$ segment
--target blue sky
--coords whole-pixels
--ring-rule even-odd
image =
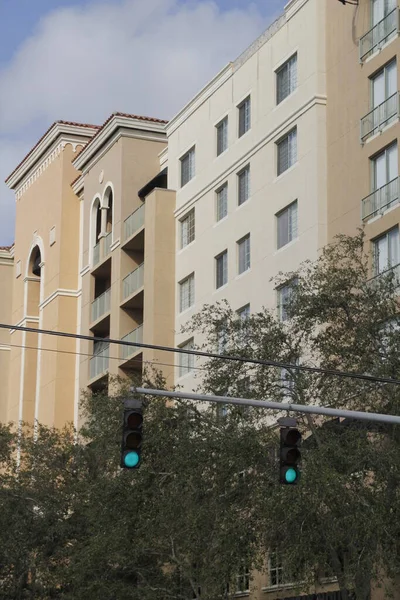
[[[112,112],[117,110],[169,118],[209,79],[229,61],[233,59],[282,12],[286,0],[85,0],[0,0],[0,245],[13,243],[14,215],[14,198],[3,182],[5,178],[53,121],[59,119],[101,123]]]

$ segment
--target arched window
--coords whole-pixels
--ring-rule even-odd
[[[105,206],[107,210],[106,225],[106,232],[104,233],[108,233],[112,231],[113,219],[113,192],[111,187],[107,187],[104,198],[104,208]]]
[[[38,246],[36,246],[32,251],[30,259],[30,268],[31,274],[36,275],[34,276],[40,277],[41,275],[41,266],[40,266],[42,262],[40,250]]]

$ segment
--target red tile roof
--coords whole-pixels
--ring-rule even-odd
[[[12,248],[14,244],[13,244],[9,246],[0,246],[0,250],[4,250],[8,251],[12,249],[10,248]]]
[[[6,183],[25,161],[33,152],[54,126],[54,125],[59,124],[75,126],[87,128],[101,129],[99,125],[94,125],[83,123],[72,122],[68,121],[58,120],[53,123],[40,138],[37,142],[33,147],[25,156],[6,179],[5,181]]]
[[[77,156],[85,149],[90,146],[97,137],[108,123],[115,117],[122,117],[146,121],[163,124],[167,124],[169,122],[166,120],[158,119],[158,118],[142,116],[138,115],[119,112],[115,112],[110,115],[88,143],[87,145],[78,152]]]

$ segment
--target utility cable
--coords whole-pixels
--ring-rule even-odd
[[[107,344],[123,345],[134,347],[195,356],[252,364],[263,366],[287,369],[332,376],[369,381],[374,383],[385,384],[400,385],[400,380],[363,374],[303,365],[290,364],[276,361],[213,353],[197,350],[193,350],[159,345],[135,342],[130,342],[122,340],[62,332],[22,326],[16,326],[0,323],[0,329],[6,329],[60,337],[85,340],[92,342],[98,341]]]

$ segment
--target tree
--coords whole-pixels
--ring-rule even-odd
[[[353,590],[357,600],[369,598],[371,582],[377,585],[392,582],[399,573],[399,532],[398,528],[400,468],[399,428],[343,423],[321,418],[312,420],[301,418],[304,434],[310,436],[303,448],[303,473],[301,485],[294,487],[274,485],[266,489],[257,509],[260,515],[259,527],[265,532],[265,547],[279,550],[283,558],[287,572],[307,585],[326,572],[336,576],[344,598],[349,597],[348,590]],[[223,337],[225,354],[294,364],[298,361],[305,365],[390,378],[400,378],[400,339],[398,289],[399,282],[394,268],[378,277],[369,278],[369,261],[364,249],[364,237],[361,231],[355,238],[339,236],[333,244],[325,248],[317,263],[304,263],[298,272],[278,275],[275,286],[293,282],[292,292],[285,308],[288,319],[281,322],[273,311],[264,310],[243,321],[225,303],[204,307],[185,328],[203,339],[201,350],[214,352]],[[262,399],[282,400],[289,398],[300,404],[314,404],[394,414],[399,414],[400,386],[289,369],[280,369],[214,358],[205,362],[200,387],[204,392]]]
[[[127,393],[126,382],[120,382],[119,395],[95,394],[83,398],[84,426],[78,433],[69,428],[59,431],[38,425],[35,429],[4,427],[0,430],[0,591],[3,599],[118,600],[174,600],[232,598],[242,568],[262,569],[268,550],[282,557],[284,573],[305,589],[323,576],[336,575],[344,600],[354,591],[356,600],[367,600],[371,581],[384,584],[399,575],[400,503],[399,428],[356,424],[320,418],[298,420],[304,433],[302,476],[299,486],[281,486],[278,481],[276,412],[230,406],[225,410],[183,401],[167,404],[159,398],[145,399],[143,463],[136,472],[119,469],[123,398]],[[353,239],[344,237],[324,250],[316,264],[305,263],[299,272],[279,276],[276,285],[298,278],[286,308],[289,319],[281,323],[274,312],[264,310],[243,321],[225,304],[204,307],[187,327],[204,341],[201,348],[244,357],[305,364],[395,378],[400,371],[397,284],[392,273],[368,282],[368,263],[361,234]],[[281,400],[290,397],[303,404],[313,403],[399,413],[399,387],[308,372],[213,358],[197,363],[202,368],[199,390],[209,393]],[[143,382],[153,388],[165,386],[158,373],[147,373]]]

